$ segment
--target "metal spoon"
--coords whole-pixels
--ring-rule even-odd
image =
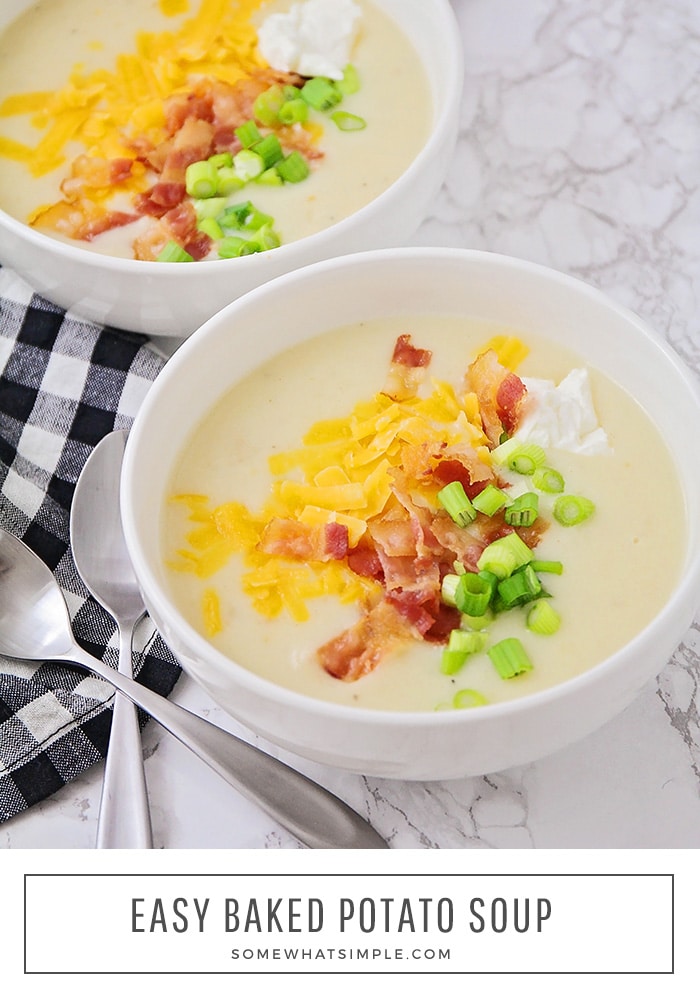
[[[235,788],[257,804],[307,846],[317,848],[388,848],[387,844],[366,821],[334,795],[290,767],[107,666],[81,648],[73,635],[67,608],[60,587],[46,564],[26,545],[8,532],[0,528],[0,654],[21,659],[62,661],[81,665],[105,680],[144,710]]]
[[[133,571],[123,535],[119,499],[120,476],[127,431],[114,431],[103,438],[90,455],[78,479],[71,507],[70,530],[73,558],[79,573],[88,590],[116,621],[119,635],[118,670],[126,676],[133,677],[132,650],[134,627],[146,612],[138,583]],[[134,704],[118,693],[115,700],[105,767],[97,830],[96,846],[101,849],[118,848],[152,848],[152,831],[137,710]]]

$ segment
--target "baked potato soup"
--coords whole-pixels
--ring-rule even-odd
[[[0,208],[50,236],[111,256],[187,263],[263,252],[323,230],[362,208],[392,184],[411,164],[428,136],[434,111],[428,81],[416,51],[396,23],[370,0],[304,0],[300,3],[257,0],[122,0],[117,4],[95,4],[93,0],[55,0],[34,4],[0,34]]]
[[[533,334],[495,328],[480,319],[413,316],[381,319],[335,330],[284,351],[233,386],[195,430],[175,467],[163,507],[162,552],[172,599],[189,623],[232,660],[272,682],[317,699],[366,708],[400,711],[457,710],[511,700],[551,687],[594,667],[640,632],[665,603],[681,572],[688,523],[678,474],[656,428],[637,402],[612,381],[557,344]]]

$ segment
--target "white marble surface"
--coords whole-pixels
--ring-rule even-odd
[[[459,141],[445,186],[414,242],[486,249],[542,262],[588,281],[647,319],[700,373],[699,289],[700,275],[700,100],[700,5],[690,0],[453,0],[466,50],[465,92]],[[484,777],[428,784],[366,779],[286,758],[329,787],[369,818],[394,848],[700,848],[700,615],[667,665],[659,663],[660,675],[627,711],[589,738],[541,762]],[[299,845],[151,722],[144,737],[157,848],[295,848]],[[0,846],[8,848],[91,848],[94,842],[101,777],[99,766],[49,800],[0,827]],[[245,733],[188,680],[181,681],[175,699],[231,730]]]

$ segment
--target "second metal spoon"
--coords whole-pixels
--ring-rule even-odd
[[[71,507],[70,522],[71,548],[77,569],[89,592],[108,611],[118,626],[119,644],[118,668],[120,673],[132,678],[132,649],[134,628],[146,610],[124,541],[119,501],[120,474],[127,435],[125,431],[114,431],[103,438],[93,450],[78,479]],[[152,848],[152,833],[141,738],[136,706],[122,695],[116,693],[99,812],[96,844],[97,848]]]

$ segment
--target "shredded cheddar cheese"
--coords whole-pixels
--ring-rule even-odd
[[[472,391],[460,396],[450,384],[433,379],[431,393],[396,402],[382,393],[358,403],[347,417],[320,421],[310,427],[299,448],[271,455],[267,461],[273,478],[269,499],[257,514],[235,501],[213,507],[206,496],[195,494],[177,495],[171,500],[186,506],[192,527],[186,537],[188,547],[178,552],[172,568],[210,579],[237,553],[244,560],[243,587],[258,612],[272,618],[285,610],[298,622],[308,618],[308,599],[330,594],[349,604],[369,596],[376,586],[373,580],[353,574],[343,560],[299,562],[263,551],[260,544],[267,525],[275,518],[287,519],[314,529],[337,523],[347,528],[349,548],[356,547],[367,530],[369,521],[388,510],[392,502],[392,475],[412,448],[418,459],[427,445],[469,447],[484,466],[491,466],[490,450],[480,417],[478,398]],[[515,337],[504,338],[502,349],[510,360],[526,357],[527,348]],[[206,592],[208,628],[218,620],[212,610],[214,589]]]
[[[232,84],[249,76],[252,71],[265,65],[257,51],[257,35],[251,19],[262,0],[203,0],[193,16],[185,20],[176,31],[142,32],[135,37],[135,52],[119,54],[113,68],[86,73],[79,64],[74,67],[67,82],[55,92],[32,92],[8,96],[0,105],[0,118],[28,114],[32,125],[43,133],[34,148],[0,136],[0,155],[24,162],[34,176],[44,175],[66,162],[68,142],[80,143],[92,157],[133,156],[126,143],[129,137],[144,136],[155,145],[165,137],[163,98],[186,90],[192,79],[207,76]],[[160,0],[161,11],[169,17],[188,10],[187,0]]]

